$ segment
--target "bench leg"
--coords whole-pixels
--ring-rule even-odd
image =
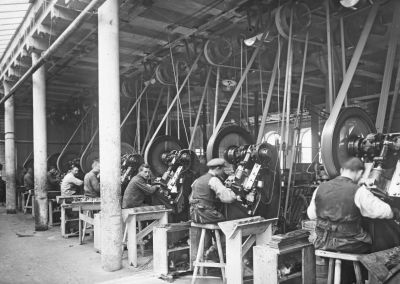
[[[138,266],[137,259],[137,251],[136,222],[136,216],[134,215],[129,217],[127,221],[128,235],[127,247],[128,249],[128,257],[129,265],[134,265],[132,266],[136,267]]]
[[[196,279],[199,268],[196,264],[201,261],[202,257],[203,259],[204,247],[205,234],[206,230],[204,229],[202,229],[200,239],[199,247],[197,253],[196,259],[194,265],[194,270],[192,278],[191,284],[194,284]]]
[[[362,281],[362,276],[360,264],[359,262],[353,262],[354,271],[355,271],[356,280],[356,284],[360,284],[364,283]]]
[[[218,230],[215,230],[215,234],[218,251],[219,259],[220,264],[224,264],[224,259],[223,250],[222,248],[220,234]],[[221,271],[223,282],[224,284],[225,282],[225,267],[221,267]]]
[[[334,275],[334,259],[330,258],[329,259],[329,264],[328,275],[327,284],[331,284],[333,283]]]
[[[341,280],[341,261],[340,259],[336,259],[335,262],[335,273],[334,284],[340,284]]]
[[[60,223],[61,229],[61,234],[64,238],[66,234],[66,214],[65,210],[66,210],[64,206],[62,204],[61,207],[61,219],[60,217],[61,225]]]
[[[48,206],[49,222],[48,220],[49,226],[53,226],[53,204],[52,200],[49,200],[48,202]]]

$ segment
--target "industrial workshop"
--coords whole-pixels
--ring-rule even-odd
[[[0,283],[10,283],[197,284],[278,284],[400,284],[400,14],[400,0],[0,0]]]

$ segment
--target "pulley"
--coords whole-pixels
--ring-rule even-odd
[[[321,151],[323,164],[329,176],[332,178],[338,175],[342,164],[348,159],[353,156],[357,156],[359,138],[365,138],[372,133],[377,133],[374,124],[368,114],[363,109],[356,107],[350,107],[342,109],[333,125],[326,124],[323,130],[321,140]],[[370,145],[366,145],[367,147],[367,151],[376,151],[368,148]],[[371,140],[366,139],[367,143]]]
[[[98,146],[94,146],[88,151],[83,155],[80,158],[80,164],[81,170],[85,173],[89,172],[92,168],[92,164],[94,160],[99,159],[99,150]],[[121,142],[121,156],[125,154],[134,154],[135,152],[134,148],[130,144],[123,142]]]
[[[177,138],[166,135],[155,138],[152,144],[148,146],[149,147],[148,156],[144,158],[150,166],[152,171],[155,176],[161,176],[168,169],[168,165],[165,160],[168,160],[167,156],[170,152],[174,150],[179,151],[184,148],[181,142]]]
[[[161,62],[156,68],[155,73],[156,80],[160,83],[164,85],[168,85],[175,84],[175,80],[174,76],[175,72],[179,78],[183,78],[187,75],[190,68],[185,55],[180,53],[173,55],[172,60],[169,56]],[[173,61],[174,67],[172,64]]]
[[[233,53],[233,46],[231,41],[225,38],[216,38],[214,39],[209,39],[206,43],[204,47],[204,53],[205,57],[209,64],[214,65],[220,65],[226,63],[231,57]]]
[[[295,2],[292,4],[286,4],[278,7],[275,14],[275,21],[276,27],[280,35],[287,39],[289,36],[290,24],[291,14],[293,8],[293,35],[297,36],[304,32],[311,24],[311,12],[308,6],[305,3]]]
[[[233,126],[228,126],[220,130],[214,139],[212,135],[208,143],[207,148],[207,160],[211,160],[212,158],[223,157],[224,155],[224,151],[231,146],[238,146],[245,145],[254,144],[254,137],[245,129],[235,125],[231,125]]]

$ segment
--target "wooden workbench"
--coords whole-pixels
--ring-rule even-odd
[[[71,204],[73,200],[85,197],[82,195],[73,195],[71,196],[57,196],[56,199],[57,203],[60,204],[61,210],[61,225],[60,223],[62,237],[67,238],[71,236],[76,236],[78,232],[68,233],[67,234],[66,229],[67,223],[72,222],[77,222],[80,218],[76,218],[68,219],[67,212],[72,212],[72,208]]]
[[[85,237],[86,228],[87,224],[94,226],[94,213],[101,210],[101,199],[99,198],[82,198],[84,199],[74,201],[71,203],[71,207],[73,211],[78,211],[79,213],[79,243],[82,244]]]
[[[154,227],[166,224],[168,223],[168,213],[172,211],[171,209],[166,209],[166,207],[162,205],[156,206],[146,206],[126,209],[122,209],[122,213],[123,219],[126,224],[127,228],[128,242],[127,241],[128,253],[128,259],[129,265],[134,265],[132,266],[137,267],[137,248],[138,242],[142,242],[143,238],[152,232]],[[144,228],[137,226],[137,222],[139,223],[142,221],[154,221]],[[137,233],[137,228],[139,230]]]
[[[398,262],[400,263],[400,247],[393,248],[377,252],[362,256],[361,256],[360,260],[362,264],[366,267],[369,273],[369,284],[374,284],[387,283],[389,284],[400,283],[400,273],[396,274],[389,282],[384,282],[384,281],[391,271],[385,265],[388,261],[390,257],[396,256],[399,260]]]

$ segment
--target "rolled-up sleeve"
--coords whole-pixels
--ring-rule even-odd
[[[390,206],[375,196],[364,186],[361,186],[357,191],[354,198],[355,205],[359,208],[362,216],[374,219],[389,219],[393,218],[393,213]]]
[[[309,205],[307,209],[307,214],[310,220],[313,220],[317,219],[316,207],[315,203],[315,199],[318,188],[313,192],[312,198]]]
[[[216,193],[217,198],[218,198],[224,203],[231,203],[235,201],[236,200],[236,196],[234,192],[230,189],[226,187],[222,184],[221,180],[216,177],[212,177],[209,181],[209,185],[212,190]]]

